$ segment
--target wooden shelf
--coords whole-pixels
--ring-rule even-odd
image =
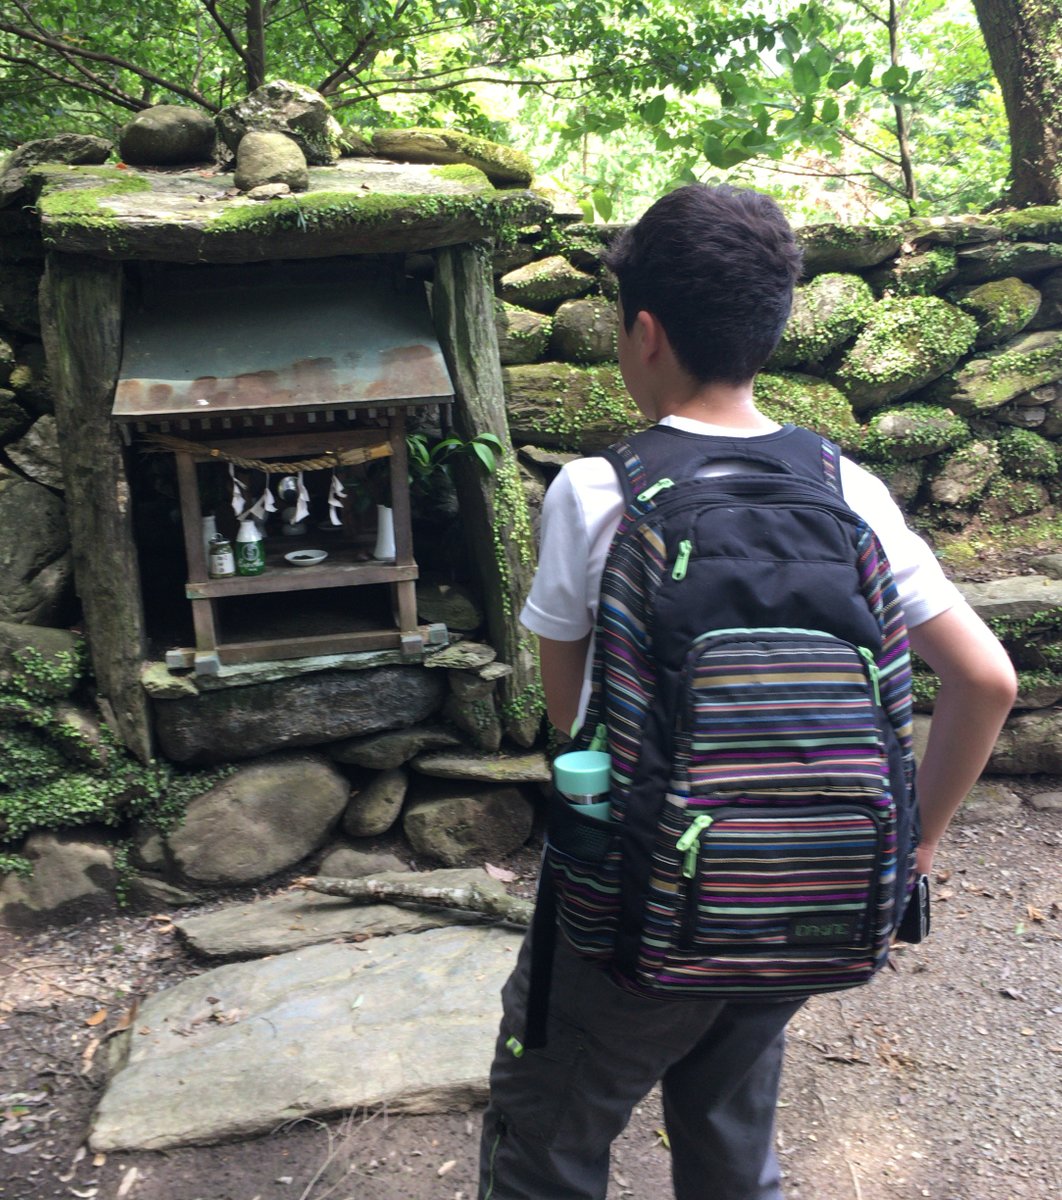
[[[337,587],[347,587],[415,580],[419,577],[416,563],[400,564],[385,561],[357,561],[358,549],[348,544],[328,547],[328,558],[316,566],[294,567],[283,558],[285,553],[304,548],[326,548],[322,546],[305,547],[302,539],[267,539],[266,544],[266,570],[258,576],[237,576],[221,579],[189,580],[186,585],[186,597],[190,600],[214,599],[277,592],[295,592]]]

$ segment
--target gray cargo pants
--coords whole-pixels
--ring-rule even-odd
[[[756,1003],[698,1000],[660,1001],[629,994],[613,984],[601,970],[577,956],[558,933],[546,1047],[517,1058],[505,1044],[510,1037],[522,1038],[530,959],[528,940],[502,993],[503,1015],[491,1077],[491,1099],[483,1122],[479,1200],[605,1200],[611,1144],[625,1126],[635,1105],[662,1079],[665,1117],[671,1147],[674,1190],[677,1200],[780,1200],[780,1173],[773,1147],[775,1110],[782,1063],[785,1025],[803,1002]]]

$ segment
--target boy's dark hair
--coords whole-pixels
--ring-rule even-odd
[[[653,204],[638,222],[619,237],[604,259],[618,279],[625,328],[629,332],[639,311],[649,311],[662,323],[680,365],[700,382],[746,383],[760,370],[779,341],[790,312],[794,284],[801,270],[801,251],[780,207],[768,197],[750,190],[694,184],[674,190]]]

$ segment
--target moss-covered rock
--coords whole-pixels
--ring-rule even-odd
[[[498,301],[495,306],[495,320],[498,337],[500,360],[504,366],[537,362],[545,356],[552,331],[552,318],[524,308]]]
[[[920,492],[926,472],[925,460],[916,460],[900,462],[893,460],[871,460],[866,463],[867,469],[884,482],[892,496],[902,505],[907,505],[913,502]]]
[[[897,253],[902,245],[902,234],[897,226],[848,226],[831,222],[806,226],[796,231],[796,237],[804,252],[804,272],[809,276],[827,272],[839,272],[856,271],[877,265]]]
[[[1043,484],[1035,480],[1006,478],[1001,475],[992,480],[980,504],[980,515],[989,522],[1009,521],[1036,513],[1047,506],[1049,499],[1048,491]]]
[[[1008,477],[1025,480],[1056,477],[1062,463],[1062,457],[1058,448],[1050,441],[1032,430],[1012,428],[1001,433],[997,440],[997,448],[1002,466]]]
[[[527,187],[534,176],[530,158],[522,152],[472,135],[445,129],[412,128],[408,129],[384,129],[375,131],[372,138],[374,150],[384,157],[406,162],[453,164],[468,164],[480,169],[496,186]]]
[[[893,262],[875,269],[867,274],[867,280],[878,295],[889,294],[898,296],[927,295],[943,290],[957,275],[957,254],[955,248],[948,246],[940,246],[902,255]]]
[[[610,301],[601,297],[587,297],[561,303],[554,316],[550,347],[552,356],[562,361],[587,364],[616,361],[618,322],[616,306]]]
[[[994,219],[1009,239],[1016,241],[1043,242],[1062,242],[1062,206],[1055,206],[1038,206],[1018,211],[999,214]]]
[[[124,162],[135,165],[155,165],[166,166],[210,161],[213,156],[215,140],[214,125],[209,115],[201,109],[188,106],[161,104],[138,112],[121,130],[119,137],[119,152]]]
[[[936,245],[958,246],[999,241],[1005,235],[999,226],[976,215],[956,216],[915,217],[905,221],[901,227],[905,241],[913,246]]]
[[[859,276],[828,273],[819,276],[795,291],[792,311],[779,345],[766,365],[771,370],[819,362],[855,336],[862,327],[873,301],[870,288]]]
[[[978,326],[972,317],[937,297],[907,297],[884,299],[871,309],[866,323],[855,343],[846,353],[836,373],[836,382],[858,411],[876,408],[916,391],[950,370],[975,341]]]
[[[958,280],[960,284],[970,284],[1014,276],[1025,278],[1062,265],[1062,244],[1047,243],[1015,242],[1005,241],[963,249],[958,251]]]
[[[970,439],[970,431],[965,421],[951,410],[945,408],[919,404],[911,404],[874,414],[868,424],[863,441],[864,452],[877,459],[902,461],[920,459],[948,450],[956,449]]]
[[[993,443],[975,440],[948,456],[930,486],[932,499],[938,505],[961,508],[970,504],[980,496],[1000,471],[999,455]]]
[[[503,372],[510,429],[514,442],[577,449],[587,454],[600,450],[625,433],[645,427],[648,423],[638,411],[623,384],[617,366],[583,367],[558,363],[540,363],[506,368]]]
[[[986,355],[971,360],[939,382],[932,390],[932,398],[964,414],[990,412],[1032,389],[1062,378],[1062,331],[1044,331],[1023,334]]]
[[[297,142],[310,165],[331,165],[339,159],[343,146],[343,130],[332,114],[327,102],[321,94],[306,86],[288,81],[274,80],[263,85],[242,100],[218,113],[215,118],[218,134],[229,150],[235,152],[243,135],[250,131],[274,131],[284,133]]]
[[[780,423],[791,423],[801,425],[835,441],[845,449],[856,449],[860,441],[860,429],[847,398],[826,381],[816,377],[795,373],[763,373],[756,378],[754,390],[756,404],[765,415]]]
[[[955,303],[978,320],[980,330],[975,345],[979,349],[1012,338],[1028,326],[1041,307],[1041,294],[1037,289],[1015,277],[991,281],[963,292],[955,297]]]
[[[593,277],[575,268],[563,257],[555,255],[531,263],[502,277],[499,283],[499,294],[502,300],[519,306],[552,313],[563,301],[580,297],[593,289],[595,282]]]

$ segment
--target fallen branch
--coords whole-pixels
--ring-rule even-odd
[[[417,884],[414,877],[407,882],[367,878],[351,879],[328,877],[304,877],[295,881],[296,886],[327,895],[341,896],[355,903],[375,903],[382,902],[406,904],[429,909],[448,909],[477,914],[487,919],[526,928],[534,908],[531,902],[474,885],[445,887]]]

